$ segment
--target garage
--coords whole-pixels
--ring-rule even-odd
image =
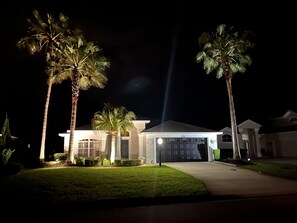
[[[144,143],[145,145],[143,151],[141,151],[140,156],[145,158],[146,162],[151,164],[155,163],[172,162],[188,162],[211,161],[213,160],[213,150],[217,148],[217,135],[223,133],[209,129],[184,123],[169,120],[153,127],[147,129],[140,133],[140,137],[141,139],[140,144]]]
[[[161,158],[161,162],[184,162],[203,161],[207,161],[208,159],[207,146],[207,138],[162,138],[163,140],[162,144],[157,143],[156,147],[157,161],[159,163]]]

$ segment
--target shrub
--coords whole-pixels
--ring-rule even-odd
[[[85,161],[85,166],[91,167],[89,166],[94,166],[94,160],[91,158],[86,158]]]
[[[67,160],[67,153],[55,153],[54,156],[54,160]]]
[[[24,166],[20,163],[12,162],[8,162],[7,165],[4,166],[0,168],[0,174],[3,175],[14,175],[20,173],[24,168]]]
[[[84,166],[85,164],[85,158],[83,157],[77,157],[76,160],[76,165],[79,166]]]
[[[213,151],[214,159],[216,160],[220,160],[220,149],[214,149]]]
[[[8,149],[4,149],[2,152],[1,159],[2,157],[1,161],[1,165],[6,166],[8,162],[8,161],[15,150]]]
[[[136,166],[141,164],[141,160],[135,159],[122,159],[121,162],[121,166]]]
[[[106,159],[104,159],[103,162],[103,166],[110,166],[111,164],[110,160]]]
[[[119,166],[121,166],[121,160],[117,159],[114,161],[114,165]]]

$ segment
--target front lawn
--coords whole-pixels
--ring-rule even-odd
[[[257,160],[253,160],[252,163],[254,164],[250,165],[244,165],[240,167],[245,168],[252,170],[265,174],[288,179],[297,180],[297,165],[284,164],[271,162],[267,161]]]
[[[18,175],[1,177],[1,191],[2,203],[18,204],[18,206],[25,206],[29,204],[41,205],[79,204],[114,205],[129,201],[138,202],[149,202],[153,203],[162,200],[168,200],[172,201],[181,199],[205,197],[208,193],[204,184],[196,178],[166,166],[139,166],[137,167],[118,167],[114,168],[82,167],[50,168],[45,168],[26,170]]]

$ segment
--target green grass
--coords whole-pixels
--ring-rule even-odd
[[[251,162],[255,165],[244,165],[239,167],[245,168],[259,172],[269,175],[279,177],[295,180],[297,180],[297,165],[293,165],[285,164],[274,163],[267,161],[256,160]]]
[[[83,203],[97,203],[112,202],[114,203],[133,200],[141,201],[146,200],[154,200],[203,196],[208,194],[206,187],[201,181],[189,175],[166,166],[142,166],[140,167],[99,168],[91,167],[44,168],[27,170],[20,174],[12,176],[6,176],[1,178],[1,197],[6,199],[7,201],[24,205],[29,204],[46,204],[53,205],[78,202]],[[2,203],[6,201],[2,199]]]

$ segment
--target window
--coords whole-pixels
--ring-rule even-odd
[[[224,134],[222,137],[222,142],[232,142],[232,136],[228,134]]]
[[[78,156],[81,157],[87,157],[88,155],[88,149],[78,149]]]
[[[129,131],[127,131],[124,133],[121,132],[121,136],[124,137],[129,137],[130,134]]]
[[[292,117],[290,120],[290,123],[295,124],[297,124],[297,118],[296,117]]]
[[[99,149],[100,143],[100,141],[96,139],[90,139],[90,148],[92,148]]]
[[[78,156],[81,157],[94,157],[99,155],[99,151],[101,143],[101,141],[96,139],[83,139],[78,142]]]
[[[88,139],[84,139],[80,140],[78,144],[78,148],[88,148]]]

